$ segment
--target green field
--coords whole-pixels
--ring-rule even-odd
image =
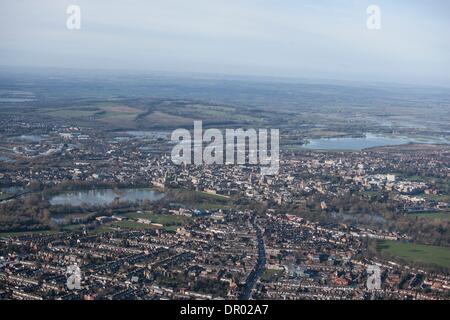
[[[96,227],[93,229],[88,229],[86,230],[88,235],[106,233],[114,231],[111,227],[114,226],[111,224],[104,224],[106,225],[101,225]],[[64,231],[73,232],[79,232],[83,231],[83,225],[81,224],[72,224],[70,225],[65,225],[62,230]]]
[[[221,210],[228,208],[228,206],[221,204],[215,203],[211,203],[208,202],[204,203],[200,203],[194,206],[196,208],[194,209],[211,210],[216,210],[223,209]]]
[[[0,200],[6,199],[6,198],[10,197],[10,195],[5,193],[0,193]]]
[[[127,220],[123,220],[125,221],[120,221],[112,223],[111,226],[116,227],[135,230],[144,230],[155,229],[155,227],[151,225],[140,223],[133,221]]]
[[[61,118],[65,118],[69,119],[74,118],[86,118],[91,117],[98,113],[100,111],[98,110],[93,110],[85,109],[87,110],[79,109],[62,109],[60,110],[54,110],[47,112],[48,115]]]
[[[280,276],[284,275],[284,271],[282,270],[277,270],[269,269],[265,268],[261,276],[261,280],[264,282],[269,282],[274,281],[280,277]]]
[[[426,182],[429,180],[425,177],[423,177],[418,175],[415,175],[411,176],[405,176],[404,178],[407,180],[417,182]]]
[[[58,231],[56,230],[40,230],[38,231],[30,231],[10,232],[6,232],[0,233],[0,237],[15,237],[24,236],[35,235],[33,236],[40,235],[50,235],[58,233]]]
[[[165,226],[179,226],[184,225],[190,221],[191,219],[190,217],[184,216],[171,215],[159,214],[148,212],[144,212],[140,213],[136,212],[131,212],[133,213],[128,213],[124,215],[126,217],[132,219],[136,219],[140,218],[149,220],[153,223],[156,223],[161,224]]]
[[[230,207],[233,203],[233,199],[226,196],[220,195],[210,194],[205,192],[199,191],[182,190],[170,190],[168,197],[172,199],[174,202],[181,203],[187,207],[194,209],[214,210],[221,209],[225,209]]]
[[[422,218],[429,219],[446,220],[450,220],[450,212],[419,212],[421,213],[409,214],[408,217],[411,218]]]
[[[380,241],[378,244],[378,250],[389,254],[407,261],[414,262],[426,265],[436,265],[441,267],[450,268],[450,248],[433,246],[410,243],[394,241]]]
[[[366,191],[362,191],[361,194],[370,198],[372,197],[381,196],[382,194],[382,192],[378,190],[364,190]]]
[[[186,116],[204,119],[224,119],[238,121],[242,121],[249,122],[254,124],[263,122],[260,117],[256,117],[248,113],[244,110],[240,110],[234,107],[226,106],[216,106],[199,104],[189,105],[189,112],[187,113],[184,108],[176,111]]]
[[[449,202],[450,200],[450,195],[437,195],[429,194],[427,195],[423,195],[424,198],[431,200],[445,202]]]
[[[153,223],[159,224],[163,225],[163,230],[170,232],[174,232],[177,228],[185,225],[189,223],[193,218],[185,216],[170,215],[153,213],[149,212],[133,212],[123,215],[131,220],[120,221],[112,223],[112,226],[116,226],[124,228],[136,230],[140,230],[155,229],[156,227],[148,224],[138,223],[136,220],[140,218],[149,220]]]

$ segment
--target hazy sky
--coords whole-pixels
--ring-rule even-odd
[[[199,72],[250,75],[261,75],[372,81],[403,82],[450,85],[450,1],[446,0],[304,0],[91,0],[0,0],[0,66],[41,66],[96,69],[125,69],[149,71]],[[71,31],[66,28],[66,6],[77,3],[81,9],[81,30]],[[371,3],[381,7],[381,30],[368,30],[366,26],[367,15],[366,10]]]

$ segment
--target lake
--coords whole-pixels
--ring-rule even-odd
[[[303,145],[301,149],[322,150],[345,150],[358,151],[363,149],[377,147],[395,145],[401,145],[411,143],[448,143],[448,141],[436,139],[437,140],[429,139],[418,139],[400,136],[394,137],[377,135],[369,133],[363,138],[329,138],[311,139],[308,144]]]
[[[27,135],[23,135],[11,138],[10,140],[18,140],[30,142],[38,143],[42,141],[43,139],[43,137],[39,135],[36,135],[31,134]]]
[[[85,204],[93,206],[98,205],[107,205],[113,203],[117,198],[119,201],[138,202],[148,200],[152,202],[157,201],[163,198],[166,194],[149,189],[121,189],[117,190],[109,189],[92,189],[94,190],[73,191],[60,194],[52,197],[50,200],[50,205],[63,205],[78,206]]]
[[[0,103],[18,103],[29,102],[34,101],[34,99],[24,98],[0,98]]]
[[[10,157],[2,156],[0,155],[0,161],[7,162],[13,162],[15,161],[9,158]]]
[[[168,139],[170,136],[170,132],[162,131],[127,131],[126,134],[133,137],[141,138],[160,139]]]

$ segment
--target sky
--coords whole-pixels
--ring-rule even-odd
[[[149,72],[157,71],[209,73],[218,74],[348,80],[353,81],[408,83],[450,86],[450,0],[239,0],[7,0],[0,0],[0,66],[7,66],[126,70]],[[81,30],[69,30],[66,26],[67,15],[66,10],[69,5],[78,5],[81,10]],[[376,5],[380,7],[381,30],[369,30],[365,24],[369,16],[366,11],[369,5]]]

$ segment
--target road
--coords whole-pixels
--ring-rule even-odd
[[[256,223],[254,218],[252,224],[256,231],[257,239],[258,256],[256,264],[251,272],[247,278],[245,283],[244,288],[239,297],[240,300],[247,300],[251,299],[252,291],[255,286],[258,279],[261,275],[264,270],[265,265],[266,261],[264,241],[263,242],[262,232],[259,226]]]

